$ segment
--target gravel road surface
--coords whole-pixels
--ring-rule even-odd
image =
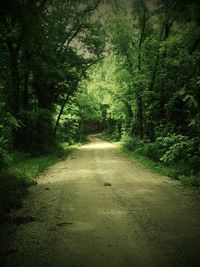
[[[9,228],[5,228],[5,243],[1,245],[1,252],[4,257],[4,261],[0,266],[23,267],[138,267],[171,267],[175,266],[186,267],[200,266],[200,202],[191,189],[182,187],[179,183],[158,175],[146,169],[136,162],[120,153],[113,144],[104,140],[98,135],[91,135],[89,143],[78,148],[71,156],[48,169],[43,175],[38,178],[38,185],[30,188],[30,193],[26,199],[22,209],[13,214],[18,217],[18,222],[13,223]]]

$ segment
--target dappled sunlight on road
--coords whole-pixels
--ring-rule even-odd
[[[59,183],[63,181],[63,185],[68,182],[82,178],[82,179],[92,176],[93,173],[94,175],[94,171],[92,169],[84,168],[70,169],[70,170],[58,168],[56,169],[55,167],[54,171],[50,170],[50,174],[48,171],[45,176],[44,174],[43,176],[43,180],[42,178],[40,182],[39,180],[39,184]],[[66,162],[63,162],[63,164],[66,164]],[[81,180],[80,181],[81,183]]]
[[[98,209],[97,213],[100,215],[105,216],[105,215],[114,217],[119,218],[117,217],[121,218],[121,217],[126,215],[127,213],[127,211],[126,210],[118,209],[108,208],[110,209],[103,207],[105,208]]]
[[[159,267],[178,266],[199,266],[199,244],[200,236],[199,213],[200,215],[199,204],[193,197],[193,193],[187,190],[187,195],[173,182],[165,177],[156,175],[121,154],[115,149],[115,145],[104,140],[102,136],[97,134],[88,136],[89,143],[82,145],[65,159],[58,162],[41,175],[36,186],[31,187],[29,197],[25,202],[20,215],[23,218],[28,216],[35,219],[35,221],[21,225],[11,240],[8,251],[16,250],[17,252],[9,258],[9,266],[24,266],[28,267],[39,266],[47,266],[51,267],[58,266],[107,267],[114,266],[118,267],[137,266]],[[194,264],[189,265],[187,261],[191,262],[191,254]],[[123,259],[129,259],[128,263]]]
[[[114,145],[110,143],[106,142],[100,142],[96,143],[93,143],[82,146],[79,148],[80,150],[91,149],[95,150],[96,149],[102,149],[104,150],[109,149],[113,149],[114,147]]]

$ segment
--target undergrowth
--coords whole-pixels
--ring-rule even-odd
[[[60,160],[65,158],[76,146],[70,146],[64,143],[59,145],[58,147],[54,147],[49,150],[49,153],[37,156],[32,156],[29,154],[21,152],[17,152],[13,154],[11,162],[8,167],[5,168],[0,171],[0,217],[3,219],[5,215],[13,209],[20,208],[22,205],[22,201],[25,196],[27,192],[27,188],[31,185],[36,185],[36,177],[40,174],[46,169],[53,164]]]
[[[200,187],[200,178],[198,175],[194,175],[188,176],[190,175],[185,175],[180,167],[181,166],[166,166],[161,163],[162,162],[157,162],[150,159],[149,158],[139,154],[138,152],[128,150],[126,147],[125,149],[119,141],[117,144],[121,152],[130,157],[136,159],[139,163],[145,167],[154,171],[161,175],[167,176],[171,178],[173,180],[178,180],[184,185],[194,187]]]

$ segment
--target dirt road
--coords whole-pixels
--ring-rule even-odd
[[[18,211],[18,215],[33,219],[28,222],[22,223],[5,233],[8,237],[8,241],[2,249],[5,256],[4,266],[21,267],[111,267],[147,267],[200,266],[200,201],[195,198],[191,190],[183,188],[179,183],[152,173],[130,159],[120,154],[112,143],[101,140],[96,134],[90,137],[90,143],[82,146],[73,153],[67,160],[59,162],[38,179],[38,186],[33,186],[22,210]]]

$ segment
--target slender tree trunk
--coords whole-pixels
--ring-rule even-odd
[[[19,51],[19,47],[18,45],[16,49],[11,42],[7,42],[8,52],[9,50],[10,62],[10,69],[12,86],[11,89],[11,99],[10,101],[11,105],[11,109],[10,111],[12,115],[16,118],[18,118],[18,116],[20,109],[20,78],[18,61]],[[17,147],[18,143],[18,133],[17,129],[13,128],[12,131],[12,136],[11,149],[13,150]]]
[[[162,121],[165,117],[165,109],[164,111],[165,105],[165,89],[163,85],[160,90],[160,120]]]
[[[10,61],[11,74],[12,86],[12,95],[11,104],[12,108],[11,113],[15,116],[17,116],[19,112],[20,108],[20,78],[19,74],[18,57],[18,52],[14,49],[12,45],[9,45]]]
[[[132,123],[133,117],[133,112],[130,104],[128,100],[122,100],[126,107],[127,112],[127,116],[128,120],[127,120],[125,125],[126,129],[126,130],[130,131],[131,134],[133,134],[133,127]]]
[[[28,86],[29,80],[29,71],[27,71],[24,78],[24,85],[23,100],[23,106],[26,107],[27,107],[29,100],[29,84]]]
[[[155,126],[154,122],[155,118],[154,110],[151,110],[149,117],[149,130],[147,134],[147,135],[152,142],[155,140]],[[159,50],[158,50],[154,66],[149,87],[149,91],[155,94],[154,89],[155,82],[156,78],[156,73],[157,73],[159,58],[160,60]],[[152,101],[153,102],[154,100],[151,96],[150,101],[150,102]]]
[[[56,135],[59,123],[61,116],[62,115],[66,104],[70,96],[70,94],[68,94],[64,100],[61,106],[61,108],[57,118],[54,130],[54,137],[56,137]]]
[[[141,84],[138,88],[138,92],[136,92],[136,99],[137,109],[136,124],[138,129],[137,130],[139,139],[143,139],[144,135],[144,125],[143,106],[143,99],[141,90],[142,90]],[[143,16],[142,21],[143,19],[142,26],[138,49],[138,70],[140,74],[141,72],[141,63],[142,65],[141,58],[141,51],[143,42],[145,37],[146,21],[147,20],[146,15],[146,10],[144,10]]]
[[[143,128],[144,124],[143,111],[143,100],[141,95],[139,94],[137,98],[137,105],[138,109],[137,116],[138,133],[139,139],[143,139],[144,135],[144,128],[143,130],[144,126]]]
[[[154,142],[155,140],[155,127],[153,126],[155,126],[153,121],[153,117],[150,121],[150,125],[149,138],[151,142]]]
[[[165,96],[165,89],[164,85],[160,87],[160,92],[159,107],[160,105],[159,120],[162,121],[163,121],[165,117],[165,101],[166,103]],[[165,41],[169,38],[170,32],[174,22],[174,21],[173,17],[172,19],[166,22],[164,26],[164,33],[163,40],[161,41]],[[164,62],[167,56],[167,50],[165,49],[162,56],[162,59]]]

